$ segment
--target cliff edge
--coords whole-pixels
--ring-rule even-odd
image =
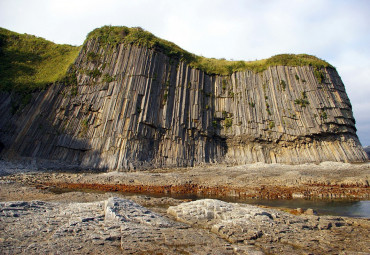
[[[103,27],[90,33],[65,77],[55,82],[44,90],[33,92],[29,103],[14,111],[12,107],[20,96],[15,91],[4,91],[0,93],[0,139],[3,157],[8,158],[24,157],[39,160],[53,160],[70,164],[87,169],[115,169],[120,170],[161,167],[192,166],[203,163],[224,163],[241,164],[259,162],[296,164],[327,161],[352,162],[362,162],[368,159],[358,140],[351,105],[340,77],[334,68],[325,62],[308,55],[280,55],[258,62],[239,61],[223,65],[221,69],[209,68],[206,64],[212,60],[201,59],[138,28]],[[153,37],[135,37],[135,33]]]

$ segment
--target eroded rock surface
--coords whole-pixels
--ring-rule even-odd
[[[370,220],[340,217],[307,215],[297,216],[280,211],[242,204],[230,203],[209,199],[183,203],[173,198],[153,198],[145,196],[133,196],[129,199],[121,197],[105,197],[113,194],[105,193],[91,193],[71,192],[58,195],[50,192],[28,188],[28,193],[35,193],[32,197],[54,200],[53,202],[37,201],[9,201],[0,203],[0,254],[131,254],[280,254],[366,254],[370,252],[368,242],[370,235]],[[13,198],[17,195],[4,194],[2,199]],[[11,183],[0,186],[10,191]],[[14,186],[14,192],[20,186]]]
[[[241,252],[258,252],[258,249],[245,245],[233,245],[213,234],[203,229],[194,229],[153,212],[129,200],[120,198],[110,198],[106,201],[87,203],[64,203],[33,201],[4,202],[0,203],[0,254],[7,254],[135,254],[220,254],[234,254],[237,249],[242,254],[250,254]]]
[[[240,243],[253,244],[259,247],[267,253],[272,254],[337,254],[341,251],[352,254],[365,254],[370,252],[369,245],[370,229],[368,220],[361,229],[352,227],[357,223],[347,221],[340,217],[318,216],[296,216],[283,212],[275,210],[262,208],[250,205],[230,203],[217,200],[205,199],[169,207],[168,213],[180,221],[191,225],[205,228],[233,243]],[[356,239],[356,246],[351,242]]]

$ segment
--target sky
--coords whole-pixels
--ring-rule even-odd
[[[174,42],[182,48],[193,53],[207,57],[224,58],[231,60],[253,60],[267,58],[280,53],[311,54],[325,60],[335,66],[345,85],[347,93],[351,101],[356,122],[357,133],[363,146],[370,146],[370,63],[370,0],[364,0],[185,0],[0,0],[0,26],[16,32],[36,35],[57,43],[76,45],[81,45],[89,32],[98,27],[106,25],[135,27],[139,26],[161,38]]]

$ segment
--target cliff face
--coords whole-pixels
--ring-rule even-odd
[[[86,42],[75,62],[70,74],[72,82],[66,84],[56,83],[47,90],[33,95],[32,103],[14,115],[10,111],[15,94],[2,93],[0,109],[0,139],[4,148],[1,153],[6,157],[18,156],[61,161],[76,164],[84,168],[115,169],[128,169],[154,167],[191,166],[202,163],[223,162],[240,164],[257,162],[294,164],[327,161],[361,162],[368,159],[358,140],[350,103],[339,75],[333,68],[316,69],[312,67],[271,66],[263,72],[241,71],[228,76],[210,75],[189,66],[175,58],[171,58],[157,50],[121,44],[114,46],[101,44],[97,38]]]

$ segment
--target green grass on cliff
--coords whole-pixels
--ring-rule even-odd
[[[222,59],[218,59],[201,57],[197,57],[196,61],[189,64],[196,68],[203,70],[208,73],[214,74],[229,75],[237,71],[250,70],[256,73],[261,72],[265,70],[271,66],[312,66],[318,69],[325,67],[335,68],[325,61],[318,58],[314,56],[305,54],[279,54],[281,55],[276,55],[267,59],[258,60],[254,61],[230,61]]]
[[[154,48],[161,51],[170,57],[174,57],[186,62],[191,66],[202,70],[210,74],[228,75],[236,71],[249,70],[256,72],[261,72],[265,70],[270,66],[284,65],[287,66],[312,66],[318,68],[328,67],[335,68],[328,63],[314,56],[303,54],[285,54],[277,55],[267,59],[252,61],[230,61],[223,59],[206,58],[204,57],[195,55],[184,50],[175,44],[171,42],[161,39],[153,35],[153,34],[138,27],[134,28],[109,26],[105,26],[100,28],[96,29],[89,33],[86,40],[93,39],[91,38],[99,39],[101,43],[105,44],[116,45],[122,43],[135,45],[143,47]]]
[[[25,93],[45,88],[48,85],[64,77],[70,64],[72,64],[81,48],[69,45],[60,45],[32,35],[24,34],[20,34],[1,28],[0,29],[0,91],[16,91]]]
[[[100,43],[104,44],[117,45],[122,43],[126,45],[133,45],[150,48],[154,48],[161,51],[170,57],[178,58],[189,63],[196,61],[197,56],[182,49],[175,44],[169,41],[161,39],[155,36],[151,33],[139,27],[130,28],[122,26],[123,27],[111,26],[103,26],[105,27],[98,28],[89,33],[87,37],[85,42],[91,39],[99,39]]]
[[[0,91],[18,91],[26,94],[32,91],[43,89],[54,82],[63,80],[67,82],[66,75],[69,66],[73,63],[81,48],[69,45],[60,45],[32,35],[16,33],[2,28],[0,28]],[[317,68],[328,67],[333,67],[326,62],[316,57],[304,54],[295,55],[291,54],[287,54],[277,55],[270,58],[256,61],[230,61],[222,59],[207,58],[193,54],[184,50],[175,44],[171,42],[158,38],[151,33],[140,28],[117,27],[111,26],[105,26],[94,30],[87,35],[86,41],[94,38],[99,40],[100,44],[114,46],[122,43],[126,45],[133,45],[155,49],[160,51],[172,58],[176,58],[187,63],[192,67],[202,70],[209,74],[213,74],[228,75],[236,71],[249,70],[256,72],[261,72],[265,70],[270,66],[282,65],[291,66],[305,66],[309,65]]]

